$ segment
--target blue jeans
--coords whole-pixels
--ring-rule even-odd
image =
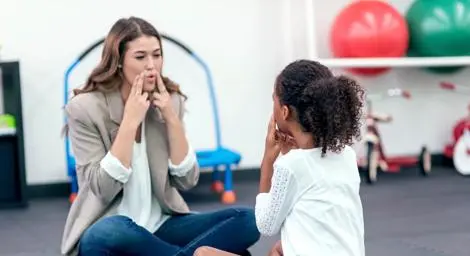
[[[209,246],[237,254],[249,255],[247,249],[259,240],[260,234],[257,228],[253,210],[245,208],[229,208],[208,213],[200,213],[172,216],[153,234],[136,224],[130,219],[124,216],[112,216],[101,219],[88,228],[81,237],[79,247],[79,254],[88,256],[105,255],[149,255],[172,256],[192,256],[195,250],[201,246]]]

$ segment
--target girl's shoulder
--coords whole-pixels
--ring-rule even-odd
[[[285,168],[291,169],[296,172],[299,172],[311,169],[320,169],[326,166],[335,165],[339,163],[356,163],[356,155],[354,150],[350,146],[346,146],[343,150],[339,152],[332,152],[328,151],[323,157],[321,148],[301,149],[294,149],[290,150],[287,154],[281,156],[276,160],[275,165],[281,166]]]
[[[315,158],[315,154],[321,154],[321,149],[292,149],[287,153],[283,155],[279,156],[275,163],[275,167],[281,167],[296,172],[298,171],[295,169],[305,169],[311,160],[309,159]]]
[[[296,162],[300,160],[305,158],[309,158],[319,156],[321,155],[321,148],[313,148],[309,149],[291,149],[287,154],[283,155],[278,158],[280,161],[287,162]]]

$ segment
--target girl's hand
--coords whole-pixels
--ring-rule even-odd
[[[266,139],[265,148],[265,157],[269,160],[273,162],[278,157],[279,153],[285,154],[289,152],[291,149],[298,148],[297,144],[294,138],[276,129],[276,124],[273,116],[272,116],[268,126],[268,131]]]
[[[150,101],[148,99],[148,93],[142,93],[143,83],[144,77],[145,75],[143,71],[141,74],[137,75],[135,79],[131,88],[130,93],[125,105],[124,113],[123,118],[123,122],[127,123],[131,125],[136,128],[139,126],[144,119],[150,105]]]
[[[266,135],[265,146],[264,157],[268,160],[274,162],[281,150],[281,148],[278,142],[276,132],[276,124],[273,116],[272,115],[268,125],[267,137]]]
[[[171,96],[168,91],[167,91],[161,76],[158,72],[157,77],[157,86],[158,92],[154,92],[153,95],[153,99],[152,104],[160,110],[163,118],[166,120],[176,117],[176,113],[175,113],[172,105]]]
[[[293,149],[298,148],[297,144],[294,138],[282,132],[277,130],[276,133],[275,138],[276,136],[276,140],[280,146],[281,150],[280,150],[283,155],[287,154],[291,149]]]

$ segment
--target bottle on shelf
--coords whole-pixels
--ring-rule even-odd
[[[16,122],[15,117],[9,114],[0,114],[0,136],[9,135],[14,135],[16,132]]]

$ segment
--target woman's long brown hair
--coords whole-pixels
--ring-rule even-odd
[[[134,17],[128,18],[121,18],[114,24],[105,39],[100,63],[95,67],[87,79],[83,88],[73,90],[73,96],[84,93],[96,91],[107,92],[117,90],[123,83],[123,76],[119,70],[119,66],[122,62],[126,49],[128,43],[143,35],[156,37],[162,47],[161,35],[150,23],[143,19]],[[169,93],[177,93],[185,99],[188,98],[181,91],[179,85],[174,82],[167,77],[161,77]],[[68,127],[66,124],[63,131],[63,135],[67,135]],[[163,48],[162,55],[163,57]]]

